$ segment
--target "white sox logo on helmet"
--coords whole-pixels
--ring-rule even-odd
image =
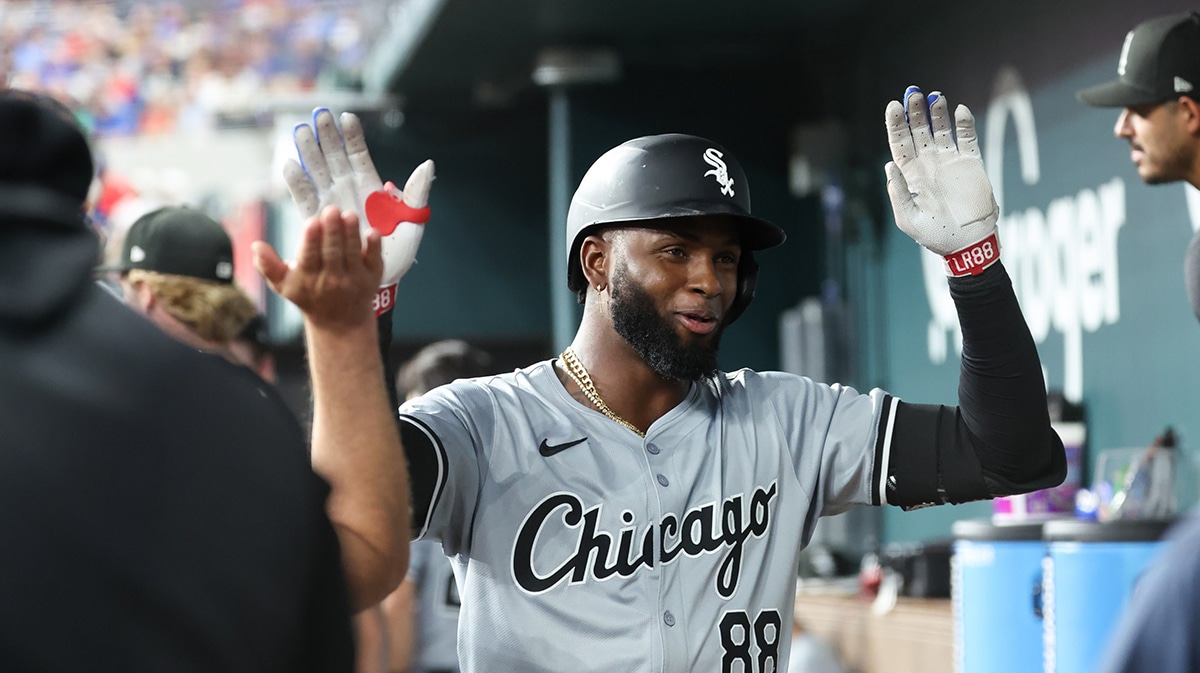
[[[714,148],[707,148],[703,155],[703,160],[714,168],[708,171],[703,175],[706,177],[712,175],[721,187],[721,192],[730,197],[734,197],[734,189],[733,191],[734,180],[729,176],[727,166],[722,159],[723,153]]]
[[[659,565],[671,564],[680,554],[693,557],[729,550],[716,575],[716,592],[724,599],[732,598],[738,587],[744,545],[749,537],[761,538],[769,528],[772,502],[777,494],[777,482],[756,488],[745,507],[743,493],[728,497],[721,503],[711,502],[689,509],[680,517],[668,512],[657,524],[651,523],[642,534],[639,548],[633,549],[637,527],[634,514],[627,510],[621,513],[624,526],[617,535],[598,529],[603,503],[586,510],[580,496],[569,492],[559,492],[546,497],[531,510],[521,525],[514,544],[511,569],[515,582],[528,594],[542,594],[567,579],[569,586],[616,577],[629,578],[643,568],[650,569],[656,566],[653,552],[656,535],[659,542]],[[554,568],[534,568],[535,547],[541,537],[570,534],[567,529],[577,530],[574,553],[563,559],[538,559]]]

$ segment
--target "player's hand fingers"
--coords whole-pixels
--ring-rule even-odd
[[[428,197],[434,177],[435,166],[433,160],[426,160],[413,171],[408,180],[403,191],[403,202],[411,208],[424,208],[428,202]]]
[[[318,273],[323,267],[323,252],[322,248],[324,240],[322,220],[325,212],[329,211],[331,207],[327,207],[322,213],[308,219],[305,223],[295,264],[296,269],[309,273]]]
[[[312,127],[307,124],[297,124],[293,130],[293,139],[303,168],[320,194],[326,191],[332,186],[333,182],[328,166]]]
[[[271,245],[262,241],[256,241],[251,244],[254,266],[271,287],[277,292],[287,276],[288,267]]]
[[[321,264],[320,268],[335,271],[339,271],[345,268],[345,251],[342,212],[335,206],[327,206],[321,213],[316,226],[318,239],[317,254]]]
[[[933,92],[928,97],[930,120],[934,146],[940,151],[955,151],[955,144],[949,115],[948,104],[944,96],[939,92]]]
[[[897,226],[908,234],[913,235],[912,224],[919,216],[919,210],[915,203],[909,186],[899,166],[894,162],[889,162],[885,165],[886,185],[892,206]]]
[[[370,156],[361,123],[358,117],[352,113],[344,112],[340,117],[343,143],[350,166],[358,186],[360,194],[366,194],[382,189],[381,180]]]
[[[295,159],[288,159],[283,168],[284,179],[293,201],[297,206],[302,218],[306,219],[317,214],[319,207],[319,197],[316,188],[300,164]]]
[[[384,264],[382,256],[382,238],[377,231],[371,230],[366,236],[362,244],[363,245],[362,252],[364,264],[378,285],[382,274]]]
[[[978,159],[982,159],[978,141],[974,116],[966,106],[959,104],[955,111],[955,118],[958,149],[960,153]]]
[[[885,124],[888,134],[888,141],[893,161],[900,166],[906,165],[915,158],[916,154],[911,133],[905,118],[905,111],[903,105],[897,101],[890,101],[885,110]]]
[[[313,124],[316,129],[318,142],[332,178],[334,182],[351,178],[351,167],[341,135],[332,112],[327,108],[317,108],[313,114]]]
[[[914,146],[917,153],[920,154],[932,148],[933,141],[926,99],[919,89],[914,86],[905,91],[905,105]]]
[[[359,217],[352,211],[341,211],[338,222],[339,227],[338,236],[342,254],[341,267],[348,269],[354,269],[364,264],[363,253],[363,243],[359,228]]]

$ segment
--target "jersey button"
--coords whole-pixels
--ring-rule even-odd
[[[668,627],[673,627],[676,622],[674,615],[671,611],[666,611],[664,614],[664,621]]]
[[[660,453],[660,449],[654,444],[648,444],[646,447],[647,452],[653,455],[657,455]]]
[[[657,474],[657,480],[661,485],[665,487],[669,485],[669,480],[663,474]]]

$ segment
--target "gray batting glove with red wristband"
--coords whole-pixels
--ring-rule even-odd
[[[297,124],[292,134],[300,161],[290,160],[284,166],[284,177],[293,200],[306,220],[330,205],[358,214],[361,234],[365,237],[372,228],[379,232],[382,242],[383,271],[380,287],[374,299],[375,315],[379,316],[394,307],[398,281],[413,264],[429,216],[428,195],[434,176],[434,163],[429,159],[416,168],[401,192],[390,182],[383,184],[369,155],[360,121],[354,113],[342,113],[339,126],[331,111],[323,107],[313,111],[313,125]]]
[[[946,274],[953,277],[976,275],[999,260],[1000,248],[997,233],[998,207],[980,155],[974,117],[966,106],[960,104],[954,113],[955,125],[952,133],[946,98],[936,91],[927,98],[915,87],[908,87],[904,103],[892,100],[886,108],[885,120],[893,162],[886,164],[887,187],[897,226],[924,247],[944,257]]]

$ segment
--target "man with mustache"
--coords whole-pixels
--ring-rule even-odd
[[[455,381],[400,406],[401,436],[411,475],[414,537],[438,540],[453,563],[460,590],[459,652],[462,671],[772,671],[788,658],[798,558],[818,518],[862,503],[914,508],[1035,490],[1061,483],[1066,469],[1062,444],[1050,428],[1040,361],[999,256],[998,210],[980,158],[972,114],[962,105],[952,114],[944,97],[911,89],[887,107],[885,122],[894,161],[886,169],[897,225],[943,258],[963,329],[960,407],[908,404],[878,389],[866,393],[781,372],[718,371],[719,337],[752,303],[758,268],[753,253],[783,243],[784,231],[751,213],[746,175],[730,150],[702,137],[675,134],[641,137],[616,146],[593,163],[574,195],[566,223],[567,282],[585,308],[575,340],[559,356],[507,374]],[[350,170],[343,145],[364,161],[357,123],[351,121],[345,139],[323,135],[320,153],[336,156],[326,164]],[[377,231],[390,228],[364,196],[367,218]],[[336,182],[319,177],[292,190],[302,195]],[[306,167],[321,160],[301,142]],[[369,294],[362,294],[360,312],[370,311]]]
[[[1200,104],[1196,87],[1200,85],[1200,13],[1191,11],[1151,18],[1137,25],[1126,36],[1119,59],[1117,79],[1082,90],[1077,95],[1082,102],[1099,107],[1121,108],[1113,134],[1129,143],[1131,160],[1143,182],[1153,185],[1184,181],[1200,189]],[[1140,581],[1101,668],[1104,673],[1165,672],[1200,671],[1200,516],[1194,515],[1174,527],[1168,536],[1172,541]],[[1195,313],[1200,317],[1200,232],[1188,247],[1184,266],[1187,288]]]

